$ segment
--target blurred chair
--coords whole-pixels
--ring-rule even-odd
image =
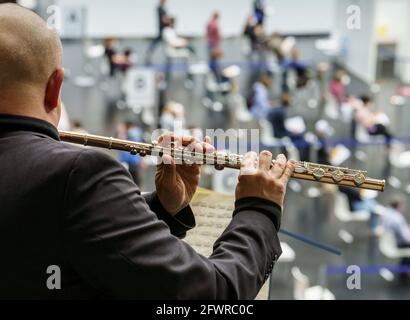
[[[351,151],[345,146],[341,144],[340,144],[332,148],[332,149],[330,153],[330,161],[331,165],[335,166],[339,166],[341,165],[348,160],[351,156]]]
[[[405,145],[402,143],[395,141],[395,142],[392,147],[389,154],[389,160],[392,166],[401,169],[410,167],[410,151],[406,151],[405,149]]]
[[[281,144],[281,141],[273,136],[273,127],[271,123],[268,120],[264,119],[260,119],[259,121],[260,135],[261,142],[264,146],[271,147],[276,147]]]
[[[185,60],[189,61],[191,58],[191,53],[188,49],[182,48],[175,48],[171,46],[167,46],[166,53],[166,57],[171,61],[169,62],[173,62],[176,60]]]
[[[346,195],[340,192],[336,192],[335,196],[334,211],[336,217],[340,222],[346,223],[354,221],[356,222],[360,221],[365,222],[369,220],[371,215],[369,211],[359,211],[351,212],[348,199]],[[339,238],[345,243],[350,244],[354,242],[354,237],[351,233],[344,229],[340,229],[338,233]]]
[[[260,141],[264,148],[285,148],[289,158],[298,161],[300,160],[300,155],[298,149],[294,145],[289,137],[280,138],[275,138],[273,135],[273,126],[268,120],[264,119],[259,119],[260,137]]]
[[[87,58],[92,59],[96,59],[104,57],[105,53],[105,49],[103,45],[99,44],[97,45],[89,45],[86,49],[86,54]]]
[[[106,59],[105,54],[105,48],[103,45],[99,44],[95,45],[95,44],[90,43],[86,45],[85,46],[85,56],[88,62],[88,63],[91,67],[94,63],[94,61],[98,64],[99,64],[96,71],[100,73],[100,75],[104,77],[108,77],[110,70],[108,59]]]
[[[235,107],[235,110],[232,110],[234,113],[237,121],[242,123],[245,122],[249,122],[253,120],[253,116],[249,111],[246,105],[246,101],[244,97],[241,95],[237,95],[235,96],[236,102],[233,106]]]
[[[366,211],[355,211],[353,212],[350,210],[349,203],[348,199],[346,195],[338,191],[335,195],[335,200],[334,209],[335,215],[338,220],[342,222],[359,221],[368,221],[370,218],[370,212]]]
[[[296,254],[294,250],[286,243],[285,242],[281,242],[282,253],[278,261],[278,263],[291,263],[295,261]]]
[[[294,300],[335,300],[334,294],[328,289],[321,286],[317,286],[309,287],[309,282],[310,282],[308,277],[302,273],[298,267],[293,267],[291,271],[293,279],[294,291],[293,289]]]
[[[225,95],[231,90],[231,84],[228,82],[218,83],[215,76],[212,72],[208,72],[206,76],[205,82],[206,90],[206,96],[203,100],[204,106],[213,110],[219,112],[223,110],[223,105],[222,101],[226,100],[225,99]]]
[[[356,131],[355,135],[358,142],[364,144],[372,143],[377,144],[382,144],[385,142],[385,138],[382,136],[371,136],[368,132],[366,128],[361,125],[362,124],[357,123]]]
[[[381,236],[379,240],[379,249],[382,254],[386,257],[390,259],[397,259],[406,257],[410,257],[410,249],[406,248],[407,249],[401,249],[397,247],[396,241],[394,233],[390,231],[385,230]]]
[[[409,174],[408,170],[403,171],[403,169],[407,169],[410,168],[410,151],[406,150],[405,145],[398,141],[394,141],[391,147],[389,154],[389,162],[393,168],[397,169],[396,175],[391,175],[388,179],[389,184],[394,188],[399,189],[402,187],[403,181],[409,181]],[[406,184],[406,192],[410,193],[410,184]],[[397,178],[401,176],[401,179]]]
[[[335,99],[332,95],[328,95],[327,98],[325,108],[325,114],[329,119],[336,120],[339,118],[340,112],[339,107]]]
[[[198,71],[191,68],[192,54],[189,49],[183,48],[175,48],[169,45],[168,44],[166,51],[166,73],[170,78],[173,66],[173,65],[177,65],[179,70],[180,69],[184,70],[188,78],[185,81],[185,88],[192,89],[194,85],[193,81],[194,75],[191,71]]]
[[[288,69],[286,75],[286,83],[288,88],[290,92],[294,92],[296,90],[297,84],[297,75],[295,70],[291,69]]]

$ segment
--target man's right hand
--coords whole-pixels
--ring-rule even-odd
[[[236,200],[249,197],[255,197],[265,199],[274,202],[283,208],[287,185],[288,181],[295,169],[295,161],[291,160],[287,161],[286,157],[282,154],[278,155],[275,163],[271,168],[272,158],[272,154],[267,151],[263,151],[259,156],[254,152],[247,153],[244,157],[242,165],[238,184],[236,190]]]

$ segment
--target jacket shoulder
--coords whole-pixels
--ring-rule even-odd
[[[122,166],[114,157],[106,152],[94,148],[84,147],[59,141],[51,140],[47,140],[45,144],[43,140],[40,148],[44,150],[43,154],[47,155],[48,159],[57,164],[61,164],[70,171],[79,167],[89,170],[92,172],[102,167]]]

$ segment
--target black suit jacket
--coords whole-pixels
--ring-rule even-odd
[[[212,256],[208,258],[201,256],[179,238],[196,224],[189,206],[173,218],[164,210],[155,193],[143,196],[122,165],[106,154],[95,150],[82,148],[62,143],[55,128],[44,121],[29,118],[0,114],[0,298],[56,299],[67,298],[86,299],[90,298],[185,299],[249,299],[254,298],[266,279],[281,251],[277,235],[281,213],[280,208],[273,203],[255,198],[243,199],[237,203],[232,222],[215,244]],[[48,266],[58,266],[61,271],[61,289],[50,290],[47,286]]]

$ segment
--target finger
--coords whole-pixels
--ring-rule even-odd
[[[183,136],[179,138],[180,142],[181,140],[182,146],[187,146],[191,144],[199,142],[200,141],[196,138],[192,136]]]
[[[293,160],[291,160],[287,162],[286,168],[283,173],[283,174],[280,179],[284,184],[287,184],[289,180],[294,172],[296,164],[297,163]]]
[[[256,173],[257,169],[256,168],[257,154],[254,152],[250,152],[245,154],[242,163],[240,173],[242,175],[252,174]]]
[[[279,155],[278,155],[274,164],[271,170],[270,171],[274,178],[279,178],[283,175],[284,169],[285,171],[287,161],[286,157],[282,154],[281,154]]]
[[[199,140],[195,139],[188,145],[187,144],[187,149],[190,150],[195,150],[196,152],[203,153],[210,153],[215,151],[215,147],[210,144],[206,142],[200,142]]]
[[[157,170],[159,170],[161,175],[161,182],[165,184],[171,184],[171,185],[175,182],[176,178],[176,164],[173,158],[169,155],[164,155],[162,158],[162,162],[158,168]]]
[[[158,142],[157,144],[158,146],[166,149],[167,148],[171,148],[178,147],[180,144],[177,138],[173,132],[169,132],[167,133],[162,135],[158,138]],[[170,150],[164,150],[169,154],[170,154]]]
[[[191,157],[192,155],[195,159],[195,163],[199,165],[206,163],[206,158],[203,154],[209,154],[215,151],[215,148],[211,145],[205,142],[200,142],[200,141],[196,139],[186,147],[186,150],[190,151],[194,151],[194,155],[190,154]]]
[[[157,141],[159,145],[160,143],[160,145],[164,143],[165,142],[169,142],[173,141],[175,134],[172,132],[169,132],[165,133],[159,136],[158,140]]]
[[[186,164],[194,165],[192,164],[198,165],[202,165],[204,161],[204,147],[202,143],[198,142],[194,142],[189,145],[186,149],[185,155],[186,155],[188,160]]]
[[[272,163],[272,153],[268,151],[263,151],[260,153],[259,160],[259,169],[265,171],[269,171]]]
[[[207,135],[204,139],[204,152],[207,153],[211,153],[215,151],[215,147],[212,145],[212,141],[210,137],[208,136]]]
[[[168,134],[163,135],[162,144],[163,146],[168,147],[175,147],[175,148],[188,146],[197,142],[199,142],[199,140],[194,137],[190,136],[179,136],[172,132],[166,133]]]

